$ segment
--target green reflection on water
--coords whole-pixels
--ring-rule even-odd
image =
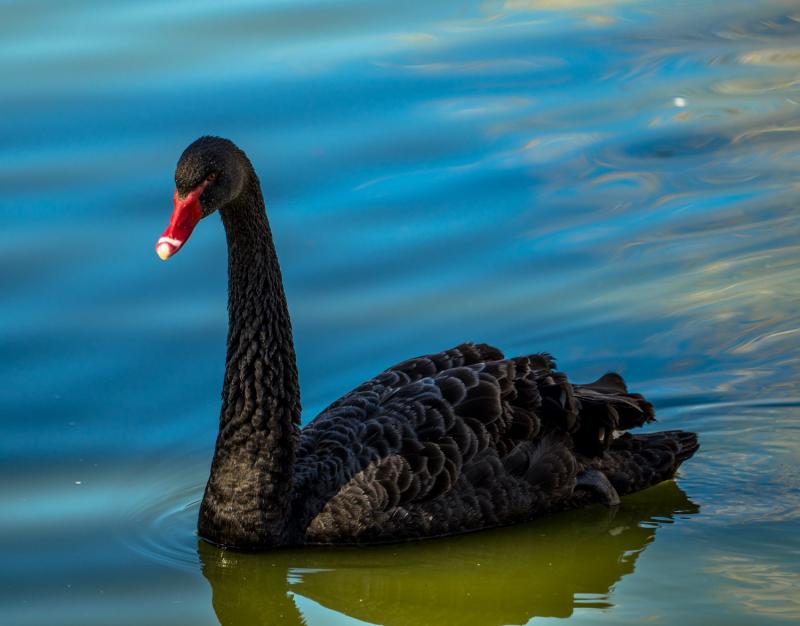
[[[623,577],[633,572],[639,555],[655,538],[657,528],[679,515],[694,514],[700,510],[672,480],[628,498],[616,510],[594,507],[551,517],[530,524],[441,540],[368,548],[290,550],[264,554],[238,553],[219,549],[201,541],[198,546],[204,574],[212,586],[214,609],[222,625],[313,624],[303,612],[303,598],[358,620],[389,625],[461,624],[466,625],[524,624],[536,616],[569,617],[576,608],[607,608],[613,606],[613,586]]]

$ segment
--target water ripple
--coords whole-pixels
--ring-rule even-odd
[[[167,566],[188,571],[196,571],[198,562],[197,549],[196,522],[203,491],[204,483],[180,483],[173,474],[158,489],[153,488],[140,500],[131,504],[126,510],[125,519],[125,531],[120,538],[127,549],[148,559]]]

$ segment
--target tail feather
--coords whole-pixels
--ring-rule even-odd
[[[578,429],[573,437],[577,451],[589,455],[597,455],[610,448],[616,431],[631,429],[655,420],[654,406],[639,393],[630,393],[622,377],[614,372],[606,374],[593,383],[574,385],[573,390],[579,406]]]
[[[699,441],[697,433],[677,430],[672,431],[666,431],[667,434],[671,435],[678,445],[679,448],[676,457],[679,465],[684,461],[692,457],[699,448]]]
[[[516,402],[531,397],[538,401],[536,411],[544,429],[560,432],[570,437],[579,472],[576,487],[576,498],[600,499],[608,504],[615,501],[614,492],[623,495],[649,487],[672,477],[682,462],[691,457],[699,447],[697,434],[678,430],[634,436],[624,431],[642,426],[655,420],[654,406],[640,394],[630,392],[622,376],[611,371],[592,383],[572,385],[564,374],[554,370],[555,363],[548,354],[516,358],[517,373],[525,373],[515,382]]]
[[[601,392],[616,394],[627,394],[628,390],[627,386],[622,376],[615,372],[608,372],[595,381],[587,384],[579,385],[581,387],[594,389]]]
[[[698,436],[694,433],[676,430],[634,436],[626,433],[615,439],[611,447],[603,456],[596,459],[591,466],[603,472],[621,495],[640,490],[656,484],[672,477],[682,463],[693,455],[699,448]]]

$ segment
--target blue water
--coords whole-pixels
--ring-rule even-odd
[[[11,625],[124,624],[518,624],[565,616],[577,623],[783,624],[800,622],[800,286],[800,7],[797,2],[525,0],[451,3],[326,1],[129,2],[3,2],[0,48],[0,424],[0,621]],[[226,336],[226,243],[217,217],[202,223],[183,252],[164,265],[152,249],[170,217],[174,164],[185,146],[203,133],[230,137],[249,153],[262,180],[293,318],[306,422],[340,394],[397,361],[471,340],[494,343],[510,354],[550,350],[573,380],[588,380],[614,368],[656,403],[661,427],[697,430],[703,447],[674,483],[625,504],[616,517],[594,509],[505,531],[381,551],[235,555],[199,545],[193,529],[216,435]]]

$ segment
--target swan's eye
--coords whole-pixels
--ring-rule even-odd
[[[214,181],[217,177],[217,173],[213,172],[209,174],[208,174],[206,178],[206,181],[210,182]]]

